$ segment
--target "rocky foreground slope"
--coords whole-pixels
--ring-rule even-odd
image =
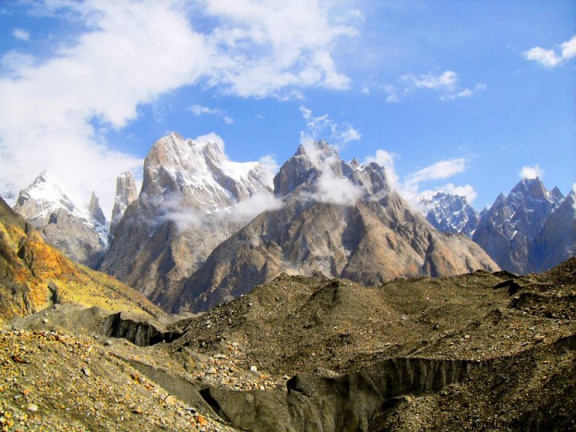
[[[557,431],[576,430],[576,257],[549,272],[518,277],[509,273],[479,271],[449,278],[396,279],[370,289],[343,279],[310,278],[283,274],[240,298],[204,314],[169,323],[159,332],[154,323],[138,322],[121,315],[107,315],[98,310],[57,306],[9,323],[0,334],[1,394],[0,421],[7,430],[243,430],[266,431],[457,431],[470,430]],[[146,347],[137,334],[156,333]]]

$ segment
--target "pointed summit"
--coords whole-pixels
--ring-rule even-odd
[[[90,212],[96,221],[98,221],[101,225],[105,225],[106,221],[106,219],[102,210],[99,204],[99,201],[94,192],[92,192],[88,208]]]
[[[503,269],[519,274],[523,274],[534,270],[528,257],[532,241],[539,233],[548,218],[558,206],[558,201],[549,199],[550,195],[539,178],[523,179],[513,188],[508,196],[500,194],[490,209],[483,214],[473,238]]]
[[[384,168],[372,162],[366,165],[361,164],[355,159],[349,163],[342,161],[336,148],[323,141],[318,141],[304,145],[300,145],[293,157],[284,163],[274,179],[274,191],[277,196],[286,196],[297,191],[321,197],[326,192],[334,192],[335,196],[340,191],[349,191],[354,196],[363,197],[361,196],[387,193],[390,189]],[[328,201],[332,201],[328,195]]]
[[[121,218],[127,208],[137,197],[137,190],[135,181],[131,172],[124,172],[117,177],[116,184],[116,191],[115,200],[113,208],[110,229],[110,234],[113,238]]]
[[[450,194],[442,192],[438,192],[431,196],[420,198],[420,202],[424,207],[426,211],[426,218],[433,226],[441,231],[451,233],[462,233],[471,238],[476,228],[479,220],[479,213],[469,205],[465,196]]]
[[[253,195],[256,191],[270,189],[268,174],[259,162],[248,162],[240,163],[229,161],[222,151],[221,145],[210,137],[200,140],[184,139],[180,135],[173,133],[156,141],[145,159],[142,193],[148,196],[165,197],[175,194],[182,194],[187,196],[190,203],[195,203],[196,207],[208,211],[218,208],[230,206],[241,200]]]
[[[535,200],[547,200],[548,194],[544,186],[538,176],[534,178],[526,178],[521,180],[511,191],[510,196],[513,196],[519,194],[527,198],[531,198]]]

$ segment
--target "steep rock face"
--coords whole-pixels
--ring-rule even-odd
[[[46,242],[59,249],[70,258],[92,268],[98,267],[108,246],[106,220],[96,197],[93,193],[89,204],[83,204],[65,192],[63,188],[48,173],[43,173],[28,187],[20,192],[19,196],[14,209],[30,222],[35,228],[39,229]]]
[[[134,201],[135,201],[138,195],[136,184],[133,175],[129,172],[125,172],[117,177],[116,186],[116,192],[114,205],[113,207],[110,228],[110,236],[113,238],[116,232],[117,228],[122,216],[129,205]]]
[[[478,224],[480,218],[478,212],[471,207],[467,202],[467,197],[439,192],[432,196],[420,198],[420,203],[426,208],[426,218],[430,224],[440,231],[450,233],[462,233],[472,238]]]
[[[143,185],[138,198],[129,205],[115,230],[115,238],[102,264],[101,269],[134,287],[158,304],[164,305],[179,295],[179,281],[189,276],[202,265],[215,247],[246,223],[245,214],[237,216],[234,210],[236,205],[261,194],[271,194],[271,180],[262,165],[256,162],[236,163],[228,160],[218,145],[209,141],[187,140],[176,134],[170,134],[156,142],[145,159]]]
[[[425,275],[442,276],[469,272],[478,269],[494,270],[499,267],[475,244],[463,235],[455,236],[438,232],[397,194],[389,188],[383,168],[373,163],[366,165],[353,165],[342,162],[333,149],[318,142],[312,149],[299,148],[294,158],[286,162],[275,179],[276,194],[282,197],[282,191],[288,191],[282,208],[260,214],[245,227],[215,249],[204,266],[186,281],[182,295],[170,306],[173,311],[191,310],[196,311],[206,310],[216,305],[233,299],[282,272],[333,277],[342,277],[367,284],[377,284],[393,278]]]
[[[535,239],[549,217],[558,205],[562,198],[561,194],[557,189],[552,193],[547,192],[541,181],[537,179],[524,179],[515,186],[508,196],[500,194],[490,209],[483,215],[473,236],[473,240],[481,246],[498,264],[501,268],[515,273],[522,274],[535,270],[529,261],[529,253],[533,239]]]
[[[535,239],[531,246],[529,259],[531,263],[531,267],[539,271],[543,271],[548,270],[571,257],[576,256],[576,194],[573,190],[555,211],[549,217]]]

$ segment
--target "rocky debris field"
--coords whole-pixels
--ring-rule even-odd
[[[7,323],[0,335],[0,426],[5,430],[166,430],[351,431],[576,430],[576,257],[548,272],[518,277],[507,272],[490,273],[481,271],[450,278],[397,279],[377,287],[366,287],[344,280],[282,275],[236,300],[200,315],[183,317],[180,321],[166,318],[161,326],[132,317],[123,338],[111,338],[106,312],[57,305],[35,315]],[[138,339],[154,345],[135,346],[136,330],[153,336]]]

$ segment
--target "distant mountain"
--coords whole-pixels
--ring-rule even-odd
[[[108,246],[108,230],[105,217],[99,205],[97,197],[93,194],[89,203],[85,204],[68,194],[60,184],[48,173],[42,173],[31,185],[21,191],[15,204],[14,209],[36,228],[37,228],[48,243],[57,248],[70,258],[92,268],[98,267]]]
[[[161,311],[141,295],[125,285],[110,277],[77,265],[45,242],[39,232],[21,216],[12,210],[4,200],[0,199],[0,321],[14,317],[34,313],[54,303],[68,303],[80,305],[85,307],[98,306],[108,310],[117,311],[121,310],[156,315]]]
[[[563,200],[563,196],[557,188],[548,193],[540,179],[523,179],[514,187],[508,196],[500,194],[493,205],[483,215],[473,236],[473,240],[481,246],[502,268],[515,273],[522,274],[533,271],[541,266],[529,259],[530,251],[533,242],[549,218]]]
[[[145,160],[143,184],[138,198],[128,205],[114,231],[114,239],[100,269],[117,277],[143,293],[158,304],[164,305],[179,295],[180,281],[187,278],[203,265],[213,249],[244,225],[252,213],[257,214],[260,203],[273,199],[270,176],[262,164],[255,162],[236,163],[228,160],[217,143],[207,140],[202,141],[187,139],[173,133],[156,141]]]
[[[494,270],[499,268],[481,248],[464,235],[452,235],[439,232],[405,202],[388,184],[384,168],[374,163],[364,165],[343,162],[334,149],[322,141],[307,147],[300,146],[294,156],[283,165],[274,180],[275,194],[284,201],[282,208],[262,213],[214,250],[204,265],[186,281],[183,292],[170,306],[173,311],[196,311],[207,310],[219,303],[229,301],[282,273],[346,278],[366,284],[379,284],[396,277],[431,276],[444,276],[469,272],[477,269]]]
[[[576,256],[576,194],[573,190],[561,203],[557,209],[548,217],[544,225],[535,238],[531,246],[529,253],[529,260],[531,267],[537,271],[541,271],[548,270],[570,257]]]
[[[462,233],[471,238],[477,227],[480,217],[479,213],[468,204],[466,197],[442,192],[438,192],[430,196],[424,196],[420,198],[420,203],[424,206],[426,214],[426,218],[430,224],[441,231],[449,233]]]

